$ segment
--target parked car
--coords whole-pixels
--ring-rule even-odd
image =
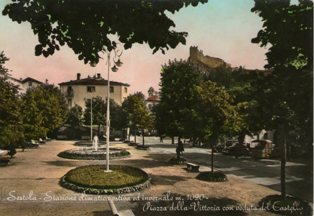
[[[221,143],[219,143],[215,146],[214,151],[216,152],[220,152],[218,153],[223,152],[225,146]]]
[[[253,140],[252,142],[255,146],[256,147],[252,148],[252,157],[256,159],[261,158],[269,158],[271,156],[273,148],[272,141],[268,140]]]
[[[230,149],[231,147],[236,145],[238,142],[239,141],[233,140],[229,140],[224,144],[224,148],[222,149],[222,153],[228,155],[230,154]]]

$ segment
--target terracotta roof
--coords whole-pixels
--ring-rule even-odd
[[[28,77],[24,79],[20,82],[23,83],[30,81],[35,82],[40,84],[44,84],[44,83],[30,77]]]
[[[60,86],[69,85],[107,85],[107,80],[106,80],[102,78],[95,78],[92,77],[83,79],[75,80],[71,80],[67,82],[65,82],[59,83]],[[117,86],[121,85],[124,86],[130,86],[129,84],[120,82],[112,81],[110,81],[110,85]]]
[[[22,83],[22,81],[13,77],[8,76],[10,77],[8,78],[19,83]]]
[[[149,96],[146,101],[159,101],[159,97],[156,95],[152,95],[154,96]]]

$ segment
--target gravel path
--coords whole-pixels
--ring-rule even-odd
[[[184,165],[171,165],[167,163],[172,155],[151,153],[130,147],[125,144],[114,143],[113,147],[127,148],[131,153],[132,157],[113,161],[112,164],[124,164],[143,168],[151,177],[151,186],[142,192],[116,197],[115,204],[119,210],[132,209],[135,215],[274,215],[263,211],[258,210],[244,211],[239,211],[235,214],[228,210],[216,212],[217,208],[228,206],[248,207],[255,204],[262,198],[268,195],[279,193],[273,190],[242,179],[232,175],[228,175],[229,181],[222,183],[210,183],[194,179],[197,174],[186,172]],[[42,216],[83,215],[89,216],[112,215],[107,200],[108,196],[86,195],[79,194],[63,188],[58,184],[60,177],[70,170],[78,166],[93,164],[101,164],[105,161],[88,161],[64,159],[57,156],[59,152],[74,148],[74,141],[51,141],[35,149],[27,149],[24,153],[19,150],[9,166],[0,168],[0,216],[11,216],[16,215],[31,216],[38,215]]]

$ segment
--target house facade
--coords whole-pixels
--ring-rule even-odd
[[[85,109],[85,104],[86,100],[93,98],[100,97],[105,101],[107,97],[107,80],[103,79],[100,74],[98,74],[92,77],[88,76],[87,78],[81,79],[81,75],[82,74],[78,73],[76,79],[66,82],[59,83],[60,89],[64,95],[66,99],[67,104],[69,108],[73,107],[74,105],[78,105]],[[128,89],[130,85],[125,83],[110,81],[110,98],[114,100],[117,104],[121,105],[128,95]]]
[[[35,88],[41,85],[44,85],[44,83],[33,78],[29,77],[28,77],[24,79],[17,79],[12,77],[8,77],[9,82],[10,82],[15,85],[18,86],[19,90],[19,93],[26,93],[27,90],[31,88]]]

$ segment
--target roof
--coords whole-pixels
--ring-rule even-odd
[[[67,82],[65,82],[59,83],[60,86],[75,85],[107,85],[107,80],[106,80],[102,78],[98,78],[88,77],[90,78],[86,78],[77,80],[71,80]],[[130,86],[129,84],[120,82],[112,81],[110,81],[110,85],[119,86]]]
[[[146,101],[159,101],[159,97],[156,95],[152,95],[154,96],[149,96]]]
[[[9,76],[8,78],[16,82],[21,83],[22,83],[22,81],[13,77]]]
[[[24,83],[29,81],[34,82],[41,84],[45,84],[42,82],[37,80],[30,77],[28,77],[19,82]]]

